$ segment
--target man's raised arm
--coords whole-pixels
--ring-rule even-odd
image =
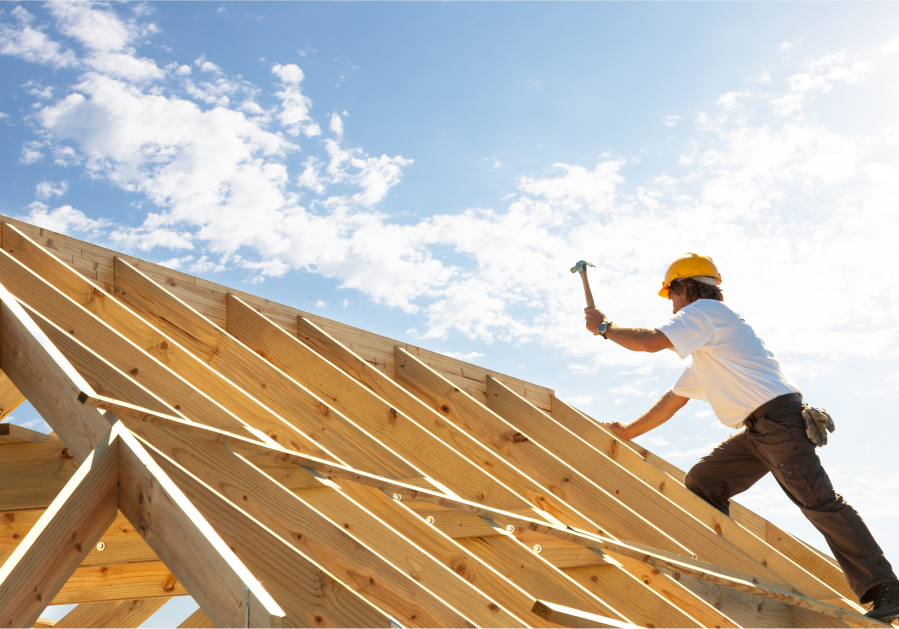
[[[608,339],[632,351],[638,351],[654,353],[666,349],[670,349],[674,346],[665,334],[656,329],[636,328],[631,328],[610,324],[604,336]],[[607,320],[604,314],[596,308],[585,308],[587,329],[596,334],[598,326]]]

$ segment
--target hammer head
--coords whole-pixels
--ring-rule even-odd
[[[586,271],[586,266],[595,267],[592,263],[583,260],[579,260],[570,270],[571,273],[579,272],[582,273]]]

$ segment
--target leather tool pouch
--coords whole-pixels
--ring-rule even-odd
[[[807,434],[811,442],[817,447],[822,447],[828,443],[827,433],[835,431],[835,425],[833,419],[824,409],[812,407],[803,404],[801,413],[805,424]]]

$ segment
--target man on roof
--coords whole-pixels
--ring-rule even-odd
[[[773,354],[747,322],[724,302],[720,273],[711,258],[687,252],[668,267],[659,296],[672,300],[674,317],[656,329],[629,328],[612,322],[598,309],[586,308],[586,329],[632,351],[653,352],[672,349],[683,359],[691,359],[674,385],[648,411],[630,423],[611,422],[605,425],[622,438],[631,440],[665,423],[692,398],[709,402],[721,423],[738,430],[691,468],[683,481],[689,489],[728,516],[730,498],[745,491],[770,472],[795,504],[824,537],[860,602],[874,604],[866,615],[888,623],[899,618],[899,581],[860,515],[834,490],[815,450],[827,442],[827,431],[833,432],[833,422],[824,410],[807,407],[798,388],[787,378]]]

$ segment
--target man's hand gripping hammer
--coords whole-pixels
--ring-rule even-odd
[[[584,287],[587,304],[589,308],[595,309],[595,305],[587,277],[587,266],[594,267],[596,266],[591,263],[583,260],[577,262],[575,266],[570,269],[571,273],[577,272],[580,274]],[[596,331],[595,335],[599,335]]]

